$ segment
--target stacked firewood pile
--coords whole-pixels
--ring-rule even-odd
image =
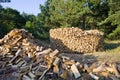
[[[85,63],[84,64],[79,61],[75,61],[75,60],[70,58],[70,57],[64,55],[64,53],[60,53],[57,49],[53,50],[51,48],[45,49],[41,46],[37,45],[32,35],[30,34],[26,31],[22,29],[14,29],[9,33],[2,39],[0,41],[0,80],[90,80],[92,79],[99,80],[103,79],[102,80],[106,79],[110,80],[114,79],[115,80],[119,80],[120,76],[119,74],[120,68],[116,63],[108,63],[106,62],[89,64]]]
[[[103,41],[104,43],[103,39],[104,41],[103,36],[103,32],[101,32],[97,30],[86,30],[84,31],[78,28],[60,28],[56,29],[51,29],[50,32],[50,37],[51,47],[54,49],[58,48],[60,50],[58,51],[65,52],[71,52],[90,53],[97,51],[99,51],[103,49]]]

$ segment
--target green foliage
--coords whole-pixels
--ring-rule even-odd
[[[108,7],[108,2],[105,0],[99,1],[101,0],[92,0],[88,1],[84,0],[47,0],[46,4],[44,6],[40,5],[41,12],[38,17],[39,17],[39,22],[43,24],[43,26],[52,28],[63,27],[79,27],[85,29],[90,29],[92,28],[97,29],[95,28],[99,29],[99,26],[97,26],[97,23],[105,19],[108,15],[109,5]]]
[[[30,32],[31,33],[32,33],[35,38],[42,39],[48,39],[49,35],[48,31],[49,33],[49,28],[45,28],[42,26],[41,25],[39,21],[36,16],[32,15],[28,15],[24,13],[24,16],[27,21],[26,22],[25,26],[22,28],[24,28]]]
[[[106,37],[110,38],[108,39],[120,39],[120,25],[118,25],[116,29]]]
[[[0,38],[1,38],[7,33],[14,28],[20,28],[25,24],[25,20],[20,14],[18,11],[13,9],[9,8],[4,9],[1,5],[0,7]]]
[[[116,13],[111,15],[103,21],[99,24],[101,25],[106,24],[108,23],[111,23],[111,25],[116,25],[120,24],[120,11],[116,12]]]
[[[109,15],[115,14],[115,12],[120,11],[120,0],[108,0],[109,2],[110,12],[109,10]]]
[[[56,0],[52,0],[50,4],[49,10],[51,15],[50,14],[51,25],[52,23],[54,27],[62,27],[60,26],[65,27],[70,27],[74,26],[81,27],[82,23],[82,19],[83,15],[87,12],[87,8],[86,8],[83,6],[84,2],[85,1],[77,0],[58,0],[60,1]]]
[[[105,0],[92,0],[88,1],[83,5],[89,8],[89,11],[87,15],[86,13],[86,27],[90,29],[100,29],[101,31],[102,27],[99,27],[97,24],[103,20],[107,17],[108,17],[109,6],[107,1]]]
[[[109,4],[109,8],[110,8],[108,15],[109,15],[106,19],[98,24],[99,25],[103,28],[107,38],[112,39],[120,39],[119,35],[120,37],[120,0],[108,0]]]
[[[108,31],[107,37],[110,39],[120,39],[120,11],[116,11],[116,12],[112,14],[98,25],[104,25],[108,26],[108,29],[105,30]],[[110,12],[111,12],[111,11],[110,10]]]
[[[42,26],[48,28],[46,27],[51,27],[51,26],[50,22],[51,24],[50,17],[49,7],[51,0],[47,0],[45,4],[46,5],[40,5],[40,7],[41,13],[39,13],[37,19]]]

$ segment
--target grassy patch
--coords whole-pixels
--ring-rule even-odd
[[[112,41],[108,40],[105,40],[104,48],[105,52],[107,50],[114,50],[115,48],[115,50],[119,49],[120,45],[120,40],[116,40]]]
[[[105,40],[104,49],[105,50],[101,52],[97,52],[94,54],[93,55],[98,57],[98,58],[103,60],[106,61],[120,61],[120,40],[116,40],[112,41],[108,40]]]

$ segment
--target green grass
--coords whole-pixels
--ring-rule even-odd
[[[115,50],[119,49],[120,45],[120,40],[115,40],[109,41],[111,40],[106,40],[103,42],[105,42],[104,46],[104,50]]]
[[[97,58],[99,58],[103,60],[104,60],[108,61],[106,60],[111,61],[120,61],[120,40],[115,40],[111,41],[109,40],[105,40],[104,49],[104,51],[100,52],[94,52],[96,53],[92,55],[99,57]]]

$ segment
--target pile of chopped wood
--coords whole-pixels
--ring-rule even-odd
[[[78,28],[60,28],[56,29],[51,29],[50,32],[50,37],[51,47],[54,49],[58,48],[59,51],[64,52],[69,52],[69,53],[71,52],[90,53],[97,51],[99,51],[103,49],[103,45],[104,39],[103,34],[104,36],[103,32],[101,32],[97,30],[86,30],[84,31]]]
[[[38,46],[36,41],[32,35],[25,30],[23,29],[15,29],[11,31],[6,35],[5,36],[5,37],[0,40],[0,53],[3,55],[5,55],[9,53],[13,53],[17,52],[18,49],[21,49],[20,53],[22,54],[19,54],[23,57],[27,56],[31,58],[34,58],[37,51],[41,50],[42,48],[42,46]]]
[[[57,49],[53,50],[51,48],[45,49],[42,48],[42,46],[36,45],[36,43],[32,35],[31,35],[26,31],[22,29],[14,29],[9,33],[2,39],[0,41],[0,80],[92,80],[90,79],[101,80],[108,79],[108,80],[112,79],[116,80],[120,78],[119,71],[120,71],[120,67],[114,63],[106,63],[108,62],[100,63],[95,63],[91,65],[87,64],[80,63],[80,62],[70,58],[70,57],[64,55],[64,53],[60,53]]]

